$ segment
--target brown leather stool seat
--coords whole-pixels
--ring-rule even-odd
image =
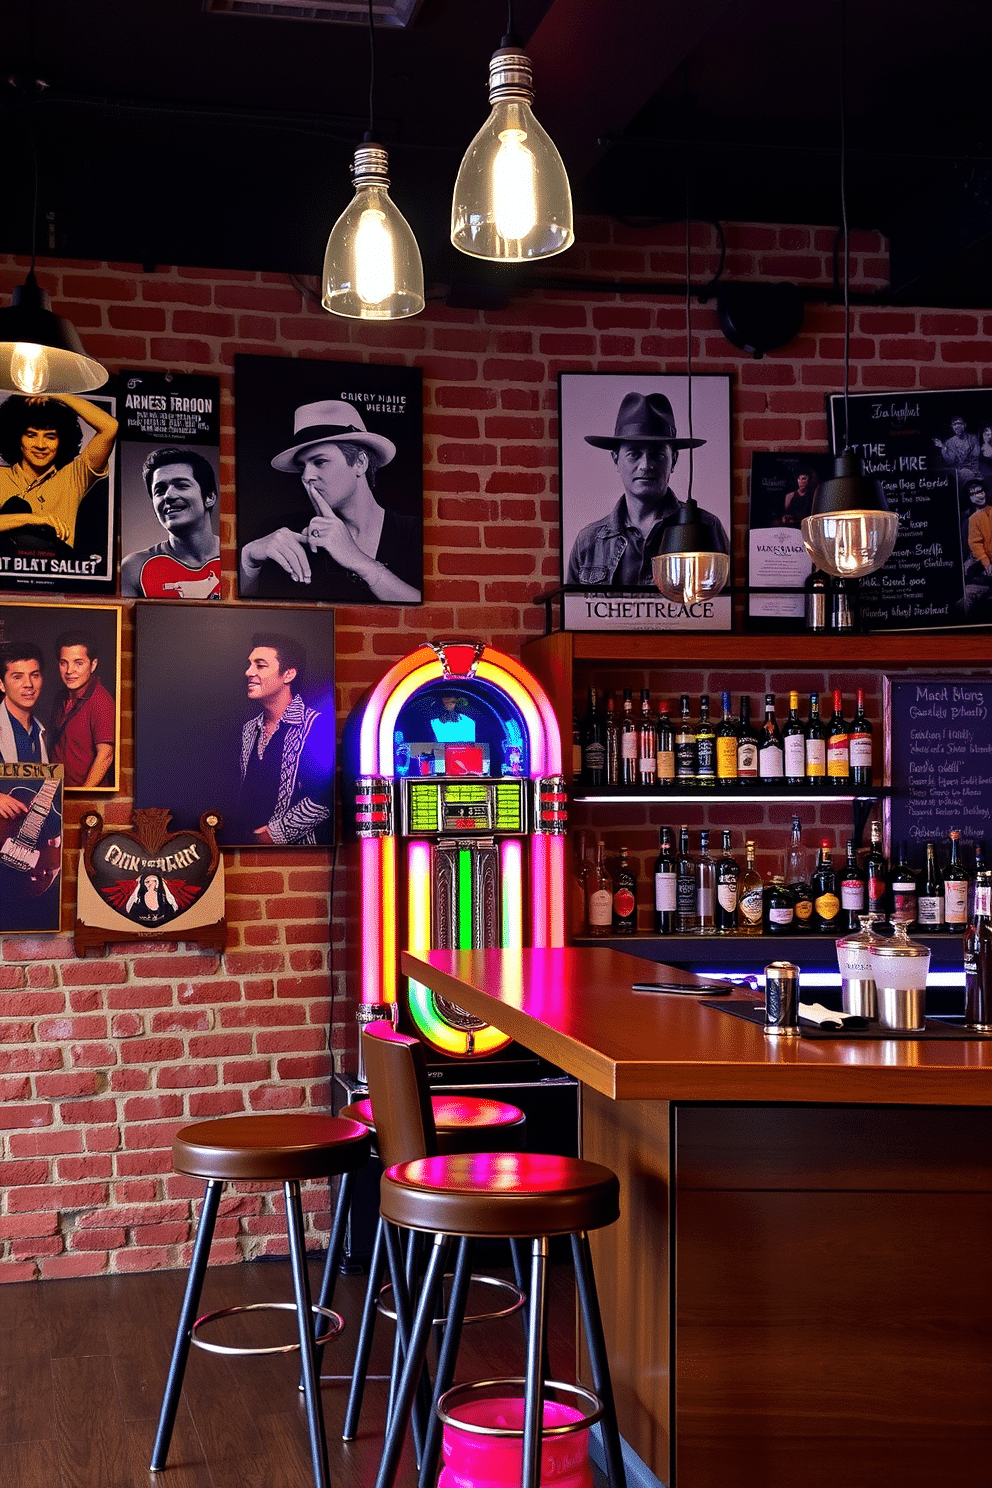
[[[430,1096],[440,1151],[491,1151],[494,1142],[512,1141],[516,1134],[522,1134],[526,1124],[524,1113],[515,1105],[490,1098],[443,1094]],[[362,1099],[342,1108],[339,1116],[361,1122],[374,1131],[375,1123],[370,1099]],[[477,1148],[473,1144],[475,1139],[481,1144]]]
[[[224,1354],[261,1352],[206,1344],[195,1336],[196,1329],[209,1319],[196,1317],[223,1186],[229,1182],[282,1182],[285,1195],[288,1243],[293,1275],[295,1304],[266,1304],[296,1310],[299,1343],[264,1352],[300,1350],[315,1488],[329,1488],[326,1442],[317,1375],[317,1347],[340,1328],[340,1319],[321,1308],[317,1312],[328,1317],[331,1326],[315,1343],[300,1191],[301,1181],[353,1174],[368,1161],[371,1144],[369,1129],[363,1122],[306,1114],[277,1113],[213,1120],[182,1128],[173,1141],[173,1161],[176,1172],[206,1180],[207,1187],[194,1242],[193,1254],[152,1455],[151,1471],[161,1471],[166,1464],[191,1342]],[[252,1309],[229,1308],[224,1313]]]

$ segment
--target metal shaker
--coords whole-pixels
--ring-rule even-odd
[[[799,969],[793,962],[777,961],[767,965],[764,972],[765,982],[765,1014],[764,1033],[767,1037],[782,1038],[795,1038],[800,1036],[798,1024],[799,989]]]

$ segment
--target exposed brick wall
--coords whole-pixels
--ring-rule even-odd
[[[342,908],[349,864],[340,861],[331,927],[335,976],[329,985],[328,909],[332,874],[326,853],[231,854],[227,856],[230,947],[222,958],[182,946],[119,948],[78,962],[68,937],[3,940],[0,968],[0,1280],[182,1265],[189,1255],[191,1203],[199,1187],[171,1173],[168,1152],[173,1131],[187,1119],[245,1111],[327,1105],[332,1050],[353,1045],[353,992],[342,969],[358,937]],[[72,318],[91,352],[109,364],[217,373],[223,396],[221,525],[224,553],[232,560],[234,539],[233,357],[237,352],[418,365],[423,369],[425,402],[425,605],[417,608],[336,611],[336,658],[339,719],[395,659],[429,636],[482,636],[512,653],[542,626],[531,596],[559,578],[556,375],[559,370],[684,371],[684,309],[678,297],[564,291],[523,295],[502,312],[454,311],[436,300],[414,321],[365,325],[329,317],[282,275],[175,267],[146,274],[136,264],[42,263],[38,275],[58,311]],[[795,343],[755,362],[725,342],[711,304],[693,307],[695,369],[732,374],[736,514],[743,521],[751,449],[826,445],[824,394],[842,382],[843,322],[837,306],[812,302]],[[853,382],[856,388],[950,387],[990,381],[984,358],[992,315],[869,306],[854,311]],[[593,220],[580,224],[578,247],[556,264],[562,274],[672,283],[684,274],[681,227],[644,231]],[[833,282],[832,229],[729,225],[727,277],[788,279],[825,289]],[[215,1259],[282,1249],[282,1221],[266,1194],[238,1192],[225,1203]],[[99,806],[112,823],[129,821],[131,769],[130,614],[125,619],[123,795]],[[856,238],[852,290],[861,294],[885,287],[885,242],[867,233]],[[694,228],[694,275],[701,284],[716,268],[717,246],[712,228]],[[326,1238],[326,1196],[317,1188],[307,1195],[314,1245]],[[0,257],[0,297],[6,298],[27,270],[23,260]],[[67,810],[67,866],[72,866],[82,806],[74,799]],[[71,924],[74,882],[66,874],[64,917]]]

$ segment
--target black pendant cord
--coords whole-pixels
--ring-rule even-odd
[[[513,0],[507,0],[507,15],[506,30],[501,42],[501,48],[518,47],[522,44],[514,29],[513,18]]]
[[[374,95],[375,73],[375,35],[373,5],[373,0],[368,0],[369,56],[369,122],[368,131],[365,136],[365,142],[369,143],[376,142],[374,127]]]
[[[688,437],[690,441],[688,452],[688,466],[687,503],[692,500],[693,476],[693,411],[692,388],[692,340],[690,263],[691,247],[690,186],[690,170],[689,153],[687,149],[685,160],[685,308],[688,420]]]
[[[843,247],[844,361],[844,428],[843,453],[849,451],[850,320],[850,253],[848,227],[846,185],[846,0],[840,0],[840,189]]]

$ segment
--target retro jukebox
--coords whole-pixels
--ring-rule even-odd
[[[346,725],[342,753],[344,812],[359,849],[361,1022],[398,1012],[405,1026],[425,1042],[431,1065],[487,1061],[505,1051],[510,1042],[502,1033],[399,973],[399,949],[559,946],[564,943],[565,798],[559,730],[550,703],[537,681],[517,661],[482,643],[426,643],[394,665],[354,709]]]

